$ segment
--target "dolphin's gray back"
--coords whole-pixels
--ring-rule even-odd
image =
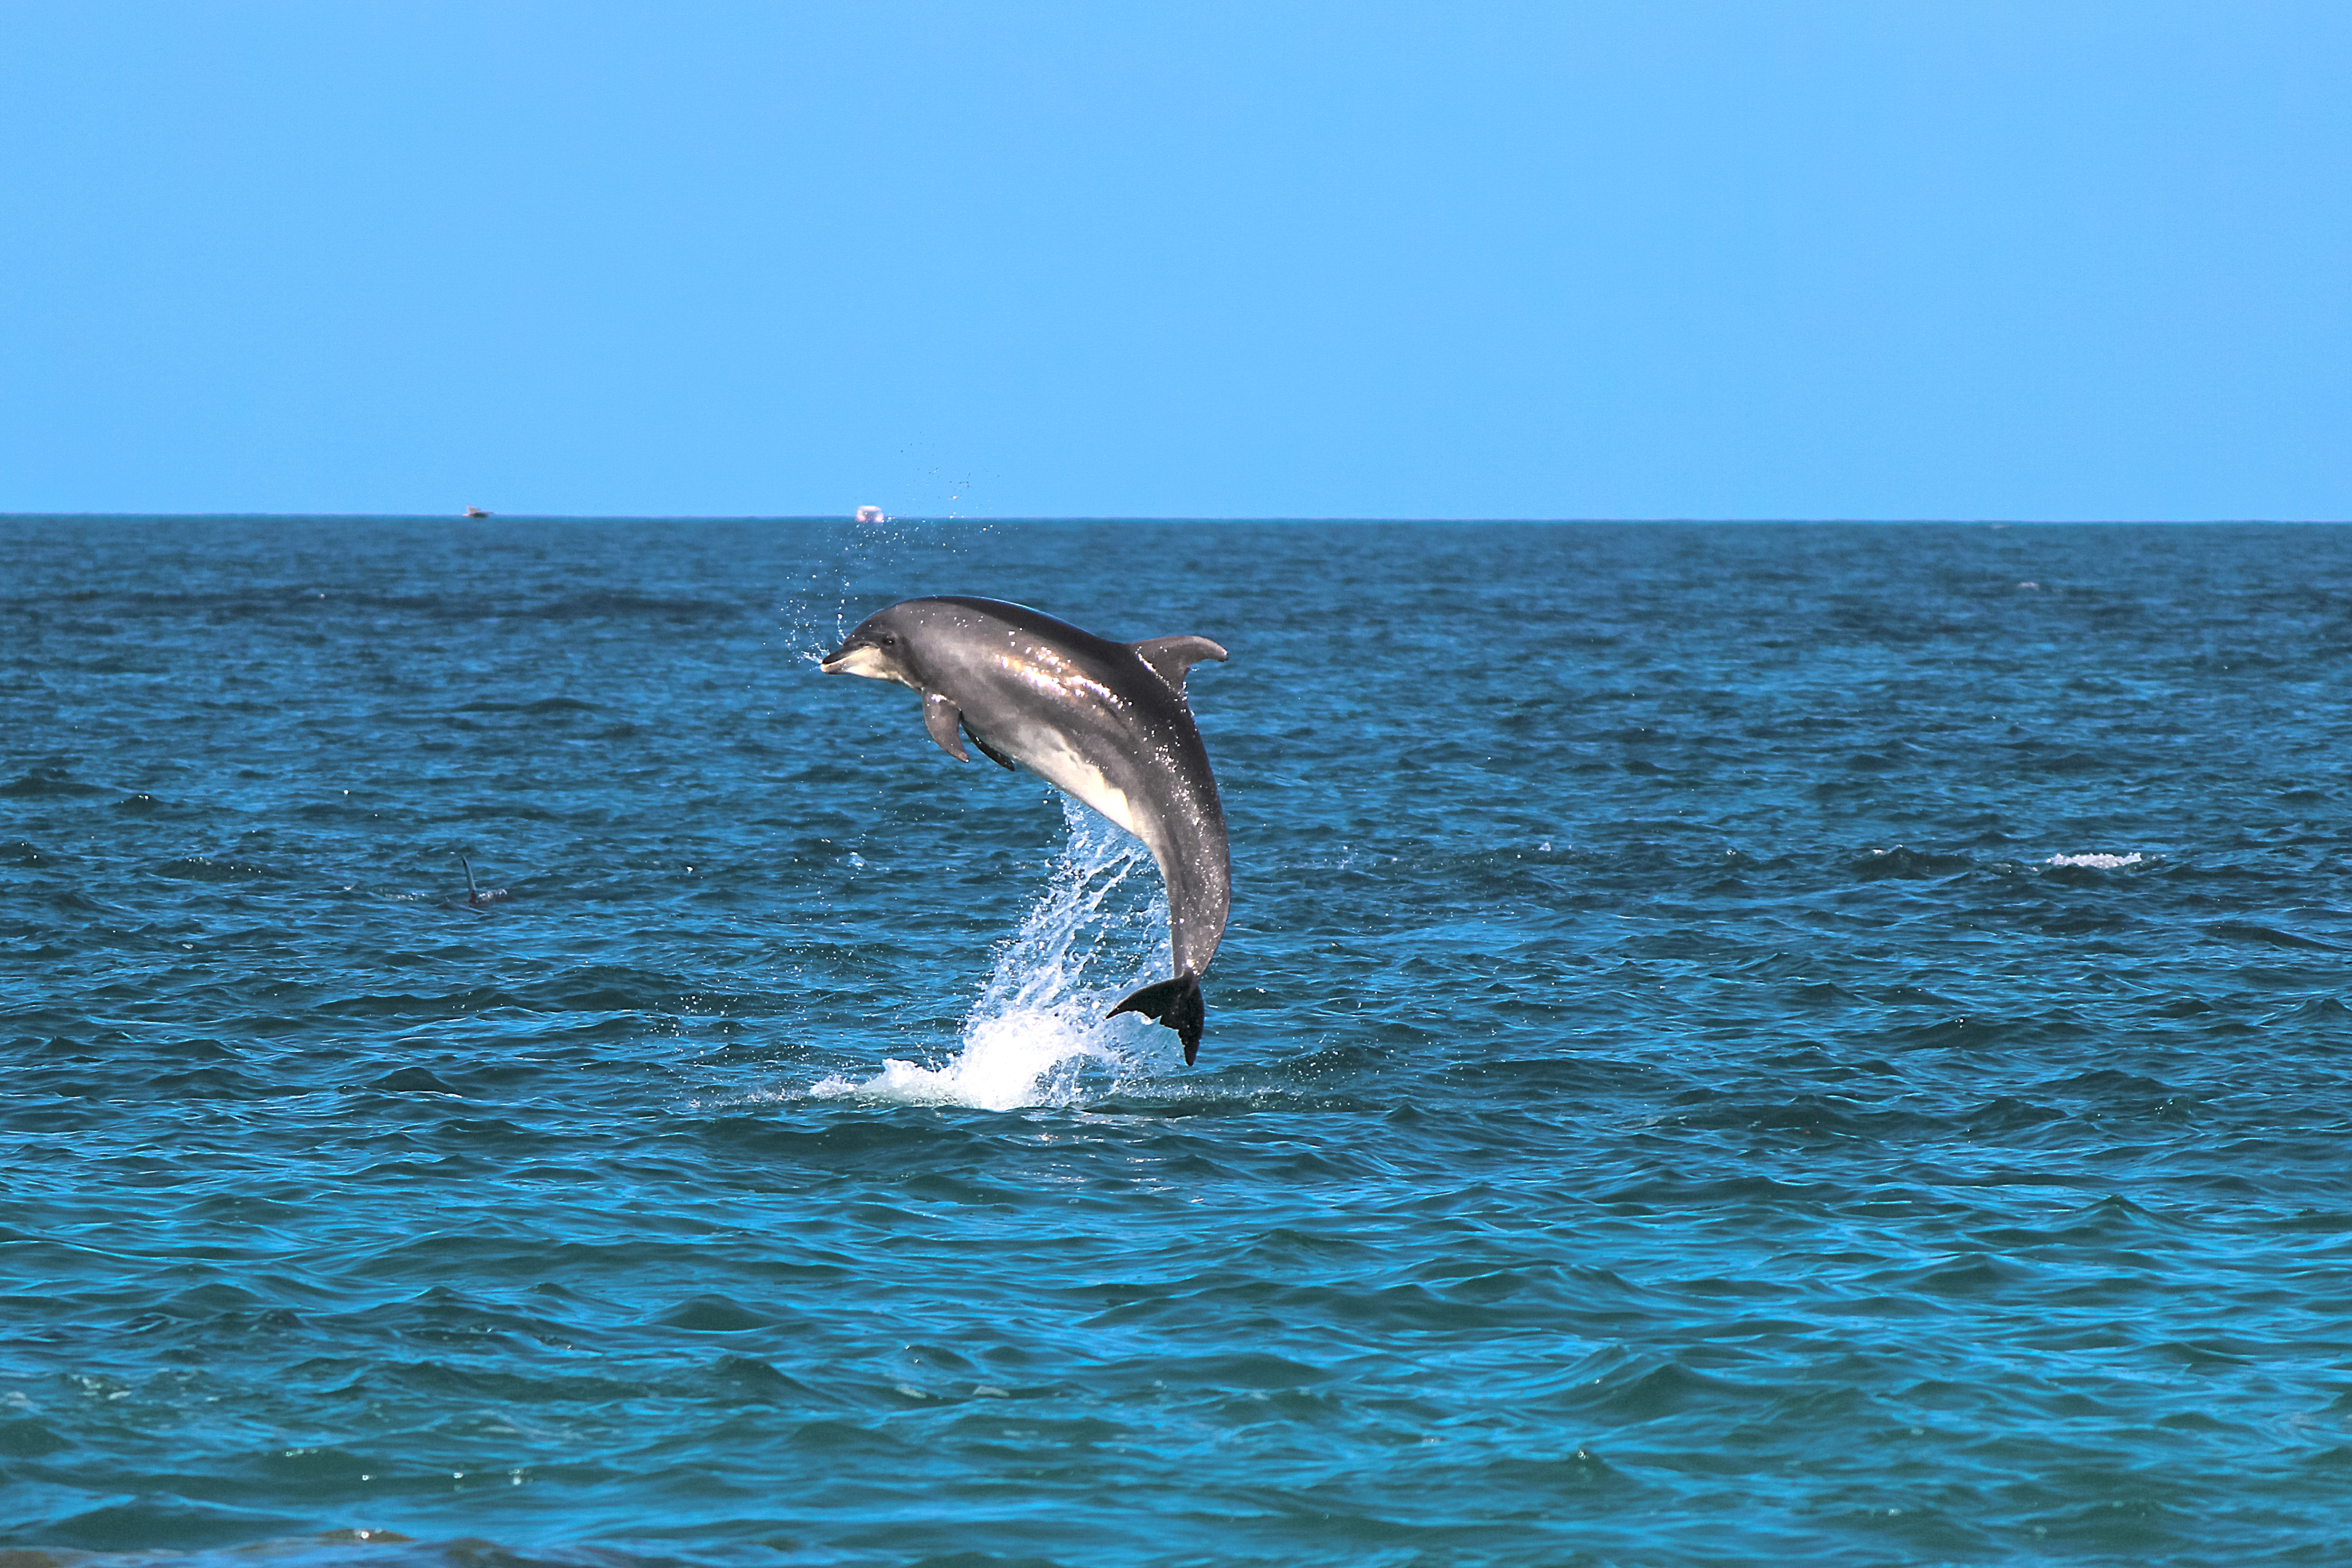
[[[1167,884],[1174,961],[1180,973],[1203,973],[1218,947],[1230,909],[1230,875],[1225,825],[1206,752],[1180,686],[1154,669],[1136,645],[1113,642],[1024,606],[971,598],[946,597],[909,602],[924,626],[918,673],[928,689],[947,695],[961,709],[964,724],[986,749],[1022,764],[1134,834],[1150,849]]]

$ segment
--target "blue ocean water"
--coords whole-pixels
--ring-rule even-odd
[[[1053,524],[12,519],[0,541],[0,1562],[448,1564],[1031,1564],[2330,1563],[2352,1561],[2352,1051],[2345,801],[2352,782],[2352,530],[2316,527]],[[1120,638],[1196,631],[1233,650],[1190,683],[1232,824],[1236,900],[1194,1069],[1166,1030],[1097,1016],[1163,951],[1150,863],[1030,777],[945,759],[903,689],[816,674],[811,657],[883,602],[938,591],[1015,598]],[[461,853],[497,898],[469,909]]]

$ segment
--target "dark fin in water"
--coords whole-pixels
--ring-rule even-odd
[[[990,759],[1009,771],[1015,769],[1015,764],[992,746],[972,729],[967,721],[963,725],[963,733]]]
[[[449,907],[478,912],[492,903],[506,900],[511,896],[509,889],[484,889],[480,888],[468,858],[461,852],[457,856],[465,873],[467,886],[467,897],[462,904],[451,903]]]
[[[928,734],[951,757],[958,762],[970,762],[969,754],[963,747],[958,734],[961,716],[960,708],[942,695],[929,694],[925,697],[924,718]]]
[[[1185,1064],[1193,1064],[1204,1024],[1204,1009],[1198,976],[1186,972],[1170,980],[1141,987],[1129,994],[1105,1016],[1109,1018],[1132,1010],[1178,1032],[1183,1045]]]

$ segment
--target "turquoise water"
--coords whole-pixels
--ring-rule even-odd
[[[570,1563],[1541,1564],[2342,1562],[2352,1559],[2352,1053],[2345,801],[2352,784],[2352,531],[2331,528],[955,524],[0,520],[0,1543],[18,1568],[140,1552],[194,1563]],[[945,759],[904,690],[816,674],[810,658],[880,603],[940,591],[1016,598],[1119,638],[1200,632],[1233,650],[1190,682],[1232,826],[1236,898],[1195,1069],[1169,1032],[1099,1011],[1163,960],[1156,872],[1116,834],[1025,776]],[[468,909],[460,853],[502,898]]]

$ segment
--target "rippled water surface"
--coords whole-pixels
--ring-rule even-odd
[[[16,1568],[88,1560],[415,1563],[1427,1564],[2342,1563],[2352,1559],[2352,1040],[2345,809],[2352,778],[2352,531],[2321,528],[886,524],[7,519],[0,538],[0,1548]],[[1232,824],[1236,899],[1195,1069],[1169,1032],[1099,1012],[1165,961],[1157,872],[1032,777],[947,760],[902,689],[817,675],[809,656],[891,598],[951,590],[1020,599],[1121,638],[1197,631],[1233,650],[1191,682]]]

